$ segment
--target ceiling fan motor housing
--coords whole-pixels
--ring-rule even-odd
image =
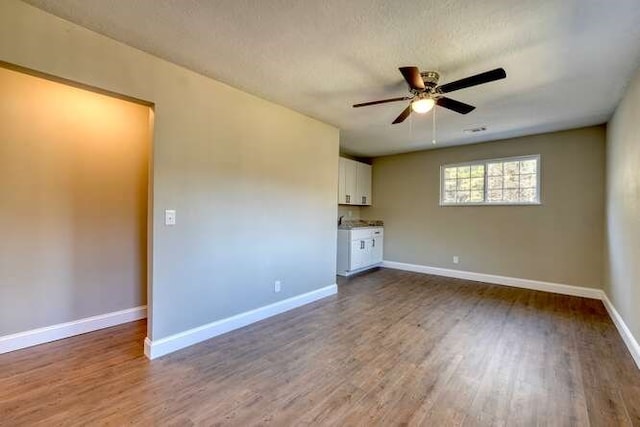
[[[421,76],[425,86],[427,89],[431,89],[437,86],[440,78],[440,74],[434,71],[425,71],[420,73]]]

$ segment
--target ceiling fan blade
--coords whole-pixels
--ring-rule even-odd
[[[410,66],[408,67],[400,67],[399,70],[410,87],[411,89],[418,90],[424,90],[425,86],[419,70],[416,66]]]
[[[498,68],[493,70],[472,76],[449,83],[443,85],[438,88],[439,92],[443,93],[447,93],[458,90],[482,84],[506,78],[506,71],[502,68]]]
[[[409,97],[396,97],[398,98],[394,98],[382,100],[373,101],[369,102],[361,103],[353,105],[353,108],[357,108],[361,107],[374,105],[393,102],[402,101],[408,100],[412,98]]]
[[[411,105],[408,105],[402,112],[392,123],[392,124],[396,124],[401,123],[410,115],[411,111]]]
[[[465,103],[460,102],[450,98],[445,97],[437,98],[436,104],[440,106],[451,110],[461,114],[467,114],[474,110],[475,107]]]

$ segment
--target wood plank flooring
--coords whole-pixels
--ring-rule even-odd
[[[600,301],[384,269],[340,281],[339,294],[151,362],[142,355],[145,322],[136,322],[0,356],[0,426],[64,425],[263,425],[284,426],[325,425],[532,426],[536,425],[615,426],[640,425],[640,374]]]

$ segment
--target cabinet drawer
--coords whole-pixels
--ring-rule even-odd
[[[366,228],[364,229],[357,229],[351,230],[350,236],[351,240],[357,240],[369,238],[371,235],[371,229]]]
[[[374,237],[381,237],[383,234],[383,228],[364,228],[362,229],[357,229],[351,230],[350,235],[350,240],[355,240],[366,239]]]
[[[382,237],[384,233],[383,228],[376,228],[372,229],[372,237]]]

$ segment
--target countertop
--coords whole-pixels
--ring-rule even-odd
[[[341,225],[337,229],[344,230],[348,230],[362,228],[377,228],[384,226],[383,220],[343,220]]]

